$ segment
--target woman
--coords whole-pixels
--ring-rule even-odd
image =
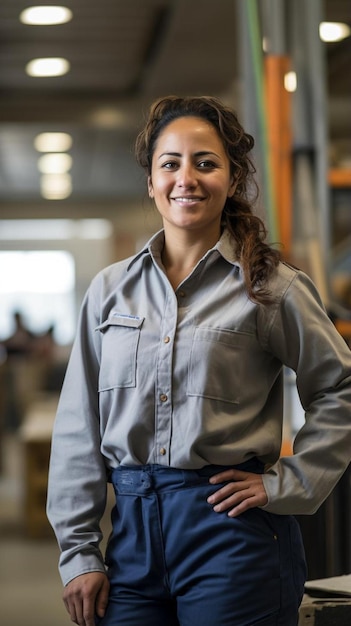
[[[307,276],[280,261],[278,253],[264,242],[265,232],[262,222],[251,212],[250,193],[253,168],[249,155],[254,141],[241,127],[234,112],[211,97],[180,98],[171,96],[155,102],[136,144],[136,158],[147,173],[148,191],[162,217],[163,227],[139,253],[104,270],[94,279],[83,304],[78,330],[61,396],[53,437],[47,512],[61,546],[60,570],[65,587],[64,600],[72,620],[81,626],[178,626],[296,626],[305,578],[304,554],[297,523],[291,514],[313,513],[330,492],[350,462],[351,354],[324,311],[318,292]],[[295,439],[293,456],[279,459],[282,429],[282,364],[294,369],[307,421]],[[116,506],[112,512],[113,531],[107,547],[106,570],[99,548],[101,537],[99,522],[104,511],[108,479],[116,491]]]

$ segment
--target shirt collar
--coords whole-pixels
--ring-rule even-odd
[[[142,260],[148,256],[160,257],[163,248],[164,242],[164,230],[162,229],[155,234],[154,234],[148,242],[144,246],[131,260],[126,270],[129,271],[134,264],[140,259]]]
[[[218,251],[221,256],[228,262],[233,265],[240,267],[240,263],[236,253],[236,243],[233,237],[230,233],[228,229],[225,228],[219,240],[213,249]]]
[[[213,248],[212,248],[206,252],[205,257],[211,256],[215,251],[229,263],[241,267],[235,251],[235,241],[227,229],[224,230],[220,238]],[[155,234],[154,234],[141,250],[132,258],[127,268],[128,272],[134,264],[140,259],[144,259],[147,256],[151,256],[160,259],[164,244],[164,230],[162,229]]]

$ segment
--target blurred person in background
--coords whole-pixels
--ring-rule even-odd
[[[35,338],[35,334],[28,329],[25,324],[23,314],[19,311],[15,311],[13,314],[13,323],[14,329],[11,335],[2,342],[8,356],[27,355],[31,353],[33,349]]]

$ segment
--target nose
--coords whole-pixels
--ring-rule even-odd
[[[192,164],[184,164],[179,168],[178,172],[177,181],[177,185],[181,188],[185,188],[189,189],[194,188],[197,184],[196,168]]]

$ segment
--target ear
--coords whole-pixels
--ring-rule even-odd
[[[233,197],[234,194],[237,186],[237,181],[234,176],[232,176],[230,185],[228,189],[227,197]]]
[[[154,194],[153,187],[152,183],[151,176],[148,176],[147,182],[148,192],[149,197],[152,199],[154,198]]]

